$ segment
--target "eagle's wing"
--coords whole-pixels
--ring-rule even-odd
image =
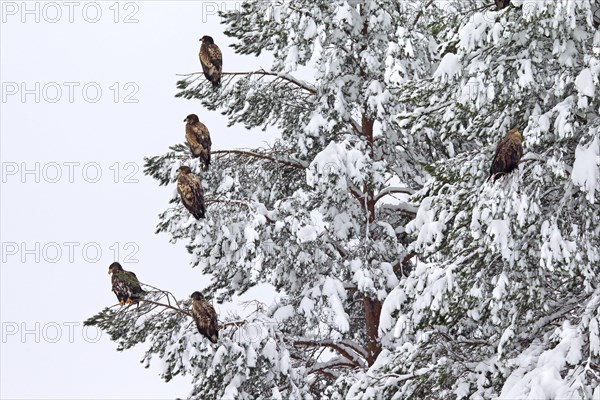
[[[216,44],[206,44],[202,43],[200,51],[199,56],[205,77],[217,87],[220,83],[222,67],[222,55],[220,50]]]
[[[522,141],[519,139],[515,137],[514,139],[513,137],[513,145],[515,148],[515,153],[516,159],[515,164],[518,164],[523,155],[523,150]]]
[[[494,155],[490,169],[490,175],[494,175],[501,172],[505,172],[507,164],[506,153],[506,145],[509,140],[508,136],[502,139],[498,144]]]
[[[199,123],[195,124],[193,128],[195,134],[197,138],[200,145],[205,149],[211,150],[210,149],[212,142],[210,136],[210,134],[206,126],[203,124],[199,122]]]
[[[190,186],[192,189],[194,200],[194,210],[199,217],[196,218],[205,218],[204,190],[203,189],[201,180],[194,174],[187,174],[190,181]]]
[[[211,62],[218,71],[220,75],[222,68],[222,54],[218,46],[214,43],[207,46],[208,48],[208,52],[210,59]]]
[[[146,292],[141,288],[140,283],[135,273],[128,271],[124,271],[125,278],[128,288],[128,293],[130,298],[138,298]]]
[[[516,168],[517,168],[519,162],[522,156],[523,152],[522,144],[520,139],[514,135],[511,135],[506,145],[507,149],[508,172],[510,172]]]
[[[218,325],[217,316],[215,311],[211,304],[204,300],[193,301],[192,308],[192,315],[197,327],[198,331],[214,343],[216,343],[218,339]]]

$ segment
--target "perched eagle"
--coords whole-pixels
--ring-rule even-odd
[[[500,10],[505,8],[509,6],[510,4],[510,0],[495,0],[496,6],[497,6],[497,10]]]
[[[494,182],[500,177],[513,171],[518,165],[523,153],[522,143],[523,137],[521,133],[515,128],[510,130],[504,138],[498,143],[490,170],[490,177],[493,178]]]
[[[119,302],[122,305],[126,303],[129,304],[139,301],[146,293],[141,287],[139,281],[134,273],[123,269],[119,262],[113,262],[109,267],[108,273],[112,275],[112,290],[116,295]]]
[[[183,120],[186,122],[185,131],[185,135],[187,143],[194,157],[200,157],[200,158],[204,164],[204,170],[208,170],[210,162],[211,141],[210,134],[206,126],[201,122],[199,120],[198,116],[194,114],[190,114]]]
[[[213,38],[209,36],[203,36],[200,40],[202,43],[200,48],[199,57],[205,77],[215,86],[219,86],[220,85],[222,69],[222,55],[220,49],[214,42]]]
[[[197,219],[205,218],[204,192],[200,178],[194,174],[188,166],[181,166],[178,171],[179,171],[177,186],[177,191],[181,198],[181,201],[191,214]]]
[[[203,296],[200,292],[196,291],[190,296],[192,302],[191,309],[191,313],[199,332],[206,337],[213,343],[217,343],[218,337],[218,324],[216,312],[212,306]]]

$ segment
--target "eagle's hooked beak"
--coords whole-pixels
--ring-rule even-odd
[[[112,272],[109,268],[108,273],[109,274],[113,273]]]

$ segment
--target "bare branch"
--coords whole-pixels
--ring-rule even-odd
[[[280,159],[263,154],[251,151],[241,150],[217,150],[210,153],[215,155],[222,154],[234,154],[241,155],[263,159],[286,165],[296,168],[301,169],[305,169],[309,166],[306,162],[286,159]]]
[[[308,83],[298,79],[288,74],[266,71],[263,69],[255,71],[239,72],[223,72],[222,75],[225,76],[237,76],[241,75],[246,76],[256,75],[265,76],[274,76],[288,82],[293,84],[307,91],[312,94],[316,94],[317,90],[314,86]],[[187,77],[202,74],[202,72],[195,72],[188,74],[176,74],[179,76],[183,76]]]
[[[173,298],[175,305],[179,308],[178,302],[176,298],[171,292],[158,288],[146,283],[140,282],[140,284],[151,288],[158,292],[160,292],[164,294],[166,298],[169,305],[170,306],[171,304],[169,296]]]
[[[192,317],[190,313],[180,308],[178,308],[171,306],[170,305],[157,302],[151,300],[143,299],[139,299],[140,302],[144,302],[155,305],[174,310],[175,311],[190,317]]]

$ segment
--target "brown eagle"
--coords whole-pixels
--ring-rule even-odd
[[[192,172],[188,166],[181,166],[178,171],[179,171],[177,186],[177,191],[183,204],[192,215],[197,219],[205,218],[204,192],[200,178]]]
[[[183,120],[186,122],[185,131],[185,135],[187,143],[194,157],[200,157],[200,158],[204,164],[204,170],[208,170],[210,162],[210,154],[212,142],[211,141],[210,134],[206,126],[201,122],[199,120],[198,116],[194,114],[190,114]]]
[[[108,273],[112,275],[111,282],[112,280],[112,290],[116,295],[119,302],[122,305],[126,303],[129,304],[139,301],[146,293],[141,287],[140,283],[135,274],[132,272],[124,270],[119,262],[113,262],[109,267]]]
[[[495,3],[497,7],[497,10],[500,10],[509,6],[510,4],[510,0],[495,0]]]
[[[222,70],[222,55],[220,49],[214,42],[213,38],[205,35],[200,40],[202,43],[200,48],[199,57],[205,77],[215,86],[219,86],[220,85]]]
[[[204,297],[200,292],[196,291],[189,297],[192,299],[191,310],[192,317],[196,324],[198,331],[213,343],[217,343],[218,337],[218,324],[216,312],[212,306]]]
[[[523,137],[521,133],[515,128],[510,130],[504,138],[498,143],[490,170],[490,176],[494,182],[500,177],[513,171],[518,165],[523,153],[522,143]]]

